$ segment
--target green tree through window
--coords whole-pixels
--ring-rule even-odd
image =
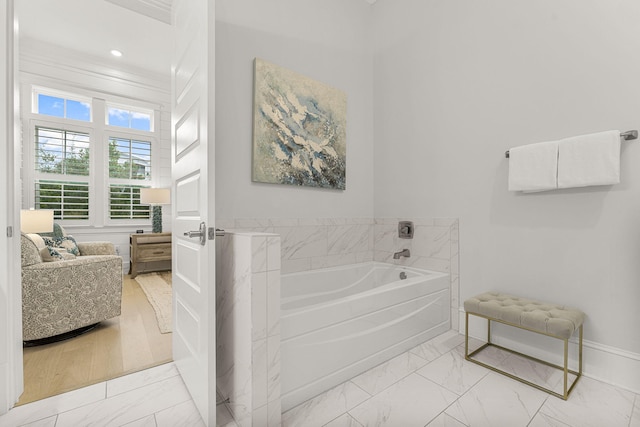
[[[37,153],[37,170],[45,174],[90,176],[90,165],[89,134],[56,129],[36,127]],[[36,206],[40,209],[53,209],[55,219],[89,219],[89,182],[83,182],[56,180],[38,180],[35,186]],[[108,141],[109,178],[132,180],[141,180],[150,179],[150,160],[151,142],[113,138]],[[118,184],[110,184],[109,189],[109,216],[113,219],[124,219],[149,218],[149,206],[140,204],[140,185]]]
[[[36,167],[39,172],[66,175],[75,175],[88,176],[90,164],[90,138],[89,134],[58,129],[40,127],[36,127]]]
[[[113,138],[109,140],[109,174],[110,178],[117,178],[137,180],[148,180],[151,176],[151,143],[147,141],[142,141],[123,138]]]
[[[39,209],[50,209],[54,210],[54,219],[79,219],[83,220],[89,218],[89,187],[87,182],[68,182],[43,180],[36,182],[35,188],[36,194],[36,201],[35,206]]]

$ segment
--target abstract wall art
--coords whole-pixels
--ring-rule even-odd
[[[253,151],[253,181],[258,182],[318,187],[345,190],[346,183],[346,94],[342,91],[292,71],[256,58],[255,63]]]

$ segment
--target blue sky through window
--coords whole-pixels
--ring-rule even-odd
[[[150,131],[151,129],[151,122],[149,114],[137,113],[132,113],[131,128],[139,130]]]
[[[38,113],[41,114],[58,117],[64,117],[64,99],[46,95],[40,94],[38,96]]]
[[[108,110],[108,124],[110,125],[145,131],[151,131],[151,114],[142,112],[126,110],[118,108],[110,107]]]
[[[66,118],[73,119],[85,121],[90,121],[90,108],[88,103],[71,100],[67,100],[67,105]]]
[[[38,113],[45,115],[65,118],[90,122],[91,118],[90,110],[91,108],[89,103],[42,94],[38,94]]]
[[[110,125],[124,127],[129,127],[131,113],[129,111],[115,108],[109,108],[108,113],[108,124]]]

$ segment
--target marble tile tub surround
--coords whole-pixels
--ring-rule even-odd
[[[448,273],[450,277],[451,303],[451,328],[458,331],[459,325],[459,220],[455,218],[376,218],[374,222],[374,261],[399,264],[424,269]],[[404,220],[414,221],[414,239],[402,239],[398,237],[398,223]],[[403,257],[397,260],[393,259],[393,253],[405,249],[409,249],[412,255],[408,258]]]
[[[420,268],[449,273],[451,282],[451,316],[452,328],[457,330],[459,325],[459,220],[455,218],[425,218],[396,217],[392,218],[339,218],[299,219],[244,219],[218,220],[218,227],[230,230],[275,233],[281,236],[281,270],[282,274],[370,261],[377,261],[400,264]],[[413,221],[415,228],[413,239],[399,239],[397,230],[398,222],[405,220]],[[411,252],[411,258],[393,259],[393,253],[408,248]]]
[[[373,238],[374,220],[370,218],[321,218],[319,219],[250,219],[218,220],[218,227],[240,231],[265,232],[281,235],[281,245],[282,274],[364,262],[373,260]]]
[[[216,242],[216,261],[217,265],[216,284],[217,387],[220,395],[231,400],[228,405],[238,425],[242,427],[258,426],[279,426],[281,422],[280,379],[280,237],[274,234],[251,232],[231,232]]]

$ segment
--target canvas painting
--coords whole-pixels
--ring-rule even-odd
[[[259,182],[328,188],[345,190],[346,183],[346,94],[342,91],[292,71],[256,58],[255,64],[253,155],[253,181]]]

